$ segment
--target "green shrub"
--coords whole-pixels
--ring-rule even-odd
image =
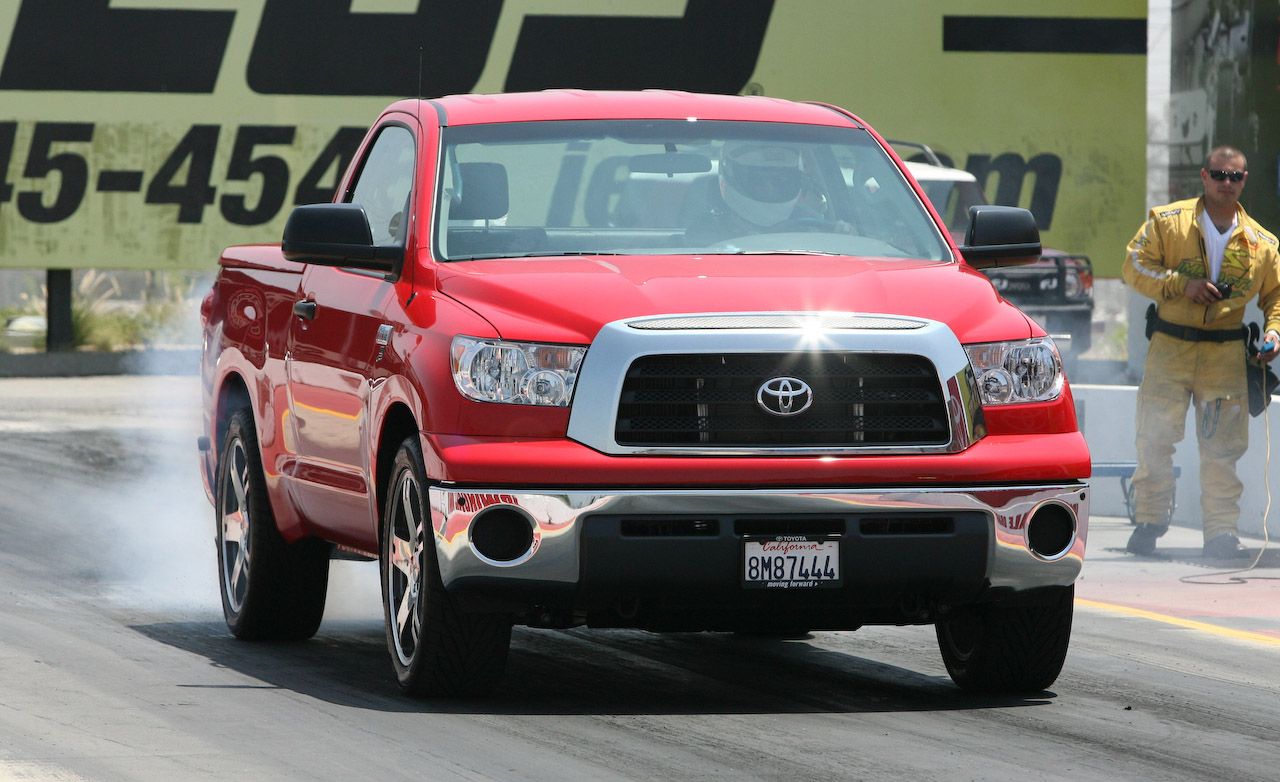
[[[200,340],[196,318],[189,316],[197,306],[191,296],[199,279],[192,273],[174,272],[150,272],[140,303],[119,301],[121,287],[112,273],[89,270],[80,275],[73,294],[71,317],[72,347],[108,351],[135,349],[166,342],[192,344]],[[47,290],[42,290],[39,296],[22,294],[26,307],[0,312],[0,322],[15,315],[28,314],[47,316]],[[46,340],[37,338],[36,349],[44,350]]]

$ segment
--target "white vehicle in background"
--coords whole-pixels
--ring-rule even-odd
[[[1070,335],[1070,342],[1058,341],[1066,359],[1074,359],[1091,347],[1094,300],[1092,262],[1087,256],[1071,254],[1045,247],[1039,262],[1022,266],[984,269],[996,289],[1053,335]],[[909,142],[891,141],[957,241],[962,244],[969,221],[969,207],[989,203],[975,176],[966,170],[945,166],[929,146]]]
[[[0,341],[11,347],[17,347],[30,348],[43,343],[47,330],[47,324],[44,316],[36,315],[17,315],[6,320],[0,333]]]

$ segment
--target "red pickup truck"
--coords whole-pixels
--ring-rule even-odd
[[[1055,345],[1038,326],[997,294],[978,268],[1034,261],[1041,249],[1031,213],[1009,207],[976,207],[964,246],[958,247],[902,162],[867,123],[837,107],[764,98],[673,93],[550,92],[397,101],[374,123],[330,204],[299,206],[288,219],[282,243],[228,247],[202,310],[204,327],[202,472],[215,513],[222,604],[231,633],[243,639],[310,638],[322,620],[331,558],[379,560],[389,653],[400,686],[416,695],[475,694],[501,680],[513,624],[792,634],[876,624],[934,624],[946,669],[961,687],[985,692],[1038,692],[1056,680],[1066,654],[1087,529],[1090,460]]]

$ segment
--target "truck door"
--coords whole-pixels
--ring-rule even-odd
[[[394,285],[379,274],[349,269],[309,265],[301,280],[294,307],[285,362],[289,395],[290,420],[287,432],[295,446],[291,461],[281,467],[297,507],[310,524],[336,541],[371,551],[376,549],[376,529],[369,449],[371,435],[368,403],[370,384],[381,345],[389,326],[385,318],[386,306],[395,296]],[[347,200],[364,205],[375,243],[403,245],[414,172],[414,135],[407,126],[391,122],[382,125],[366,152]]]

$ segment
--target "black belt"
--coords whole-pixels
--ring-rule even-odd
[[[1160,318],[1154,311],[1154,305],[1150,306],[1148,313],[1148,337],[1153,332],[1160,332],[1184,341],[1223,343],[1238,340],[1245,340],[1248,330],[1243,326],[1232,329],[1208,330],[1174,324]]]

